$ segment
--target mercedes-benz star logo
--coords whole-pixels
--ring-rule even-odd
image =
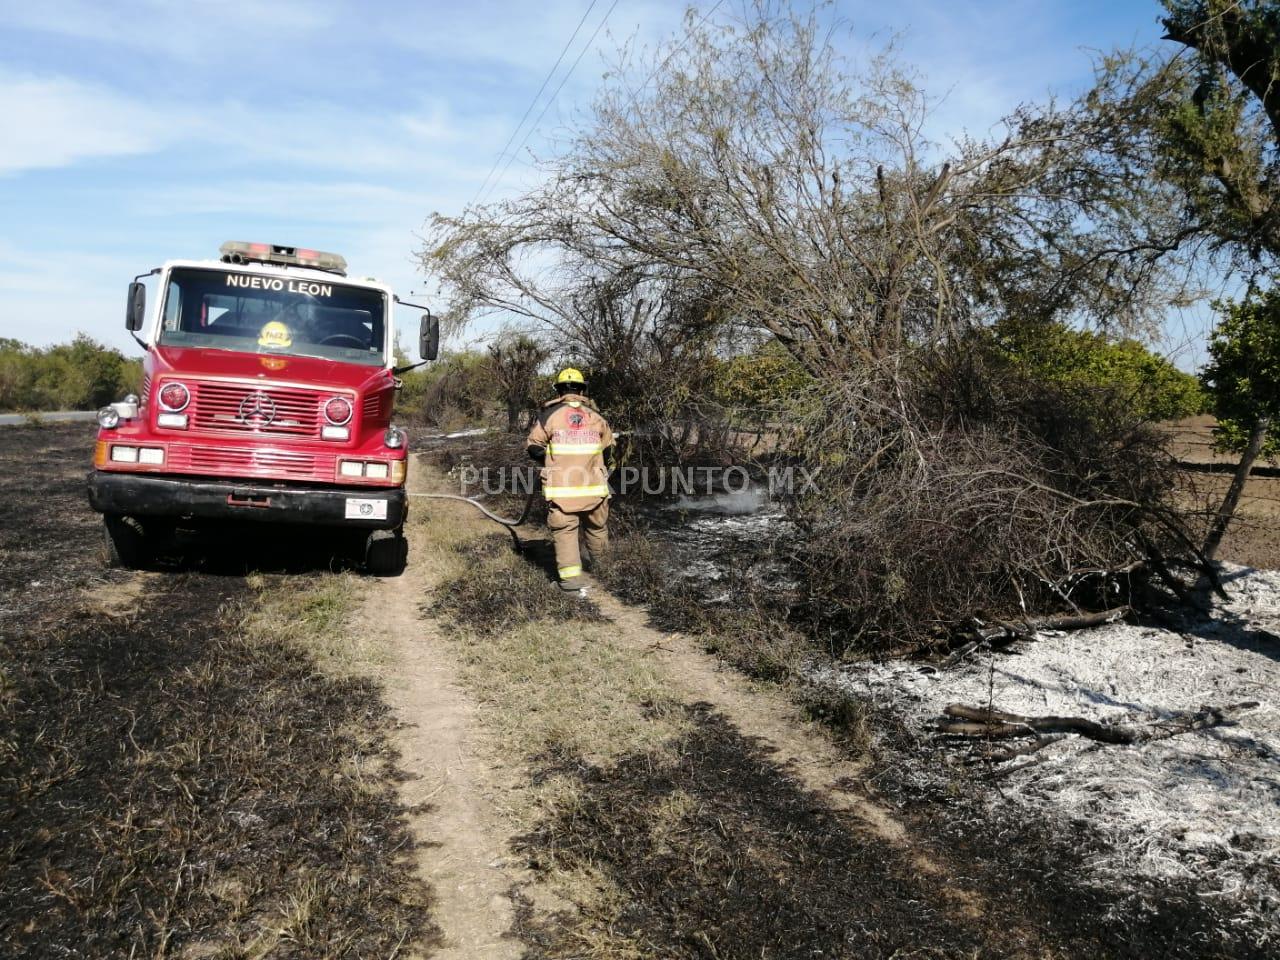
[[[277,411],[275,402],[266,394],[262,392],[255,392],[246,396],[240,404],[238,412],[238,419],[244,423],[262,426],[269,425],[274,421]]]

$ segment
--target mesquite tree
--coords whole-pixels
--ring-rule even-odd
[[[1218,439],[1221,446],[1241,454],[1240,464],[1209,530],[1203,550],[1206,556],[1213,558],[1234,514],[1253,464],[1264,451],[1273,457],[1277,451],[1276,441],[1267,439],[1272,424],[1280,421],[1280,293],[1273,289],[1235,304],[1219,304],[1222,318],[1210,341],[1209,348],[1212,359],[1203,372],[1203,378],[1211,393],[1219,419]]]
[[[1174,188],[1160,181],[1143,193],[1116,163],[1093,163],[1114,116],[1075,104],[1018,110],[990,137],[929,138],[934,104],[892,48],[855,69],[841,60],[819,18],[778,9],[761,0],[742,21],[710,26],[690,16],[685,32],[640,65],[624,57],[560,152],[544,162],[545,180],[515,199],[433,218],[421,262],[441,282],[455,323],[493,311],[540,324],[567,348],[592,359],[593,383],[615,388],[633,423],[648,414],[646,437],[669,431],[673,451],[689,436],[690,401],[717,388],[710,359],[768,337],[787,351],[806,375],[795,422],[779,428],[784,451],[823,472],[820,492],[789,504],[812,548],[808,582],[818,605],[850,608],[860,630],[925,639],[977,610],[1008,616],[1034,605],[1076,603],[1077,571],[1128,567],[1156,539],[1180,536],[1148,443],[1133,434],[1133,416],[1094,418],[1069,390],[1049,389],[990,355],[972,332],[1009,316],[1037,322],[1094,320],[1124,329],[1143,328],[1183,293],[1171,257],[1149,255],[1149,232],[1175,236],[1180,223]]]
[[[1077,164],[1056,164],[1056,170],[1085,169],[1094,184],[1107,184],[1114,201],[1098,211],[1102,219],[1115,218],[1108,230],[1131,237],[1127,244],[1108,251],[1106,259],[1124,258],[1138,271],[1141,264],[1164,264],[1167,272],[1186,271],[1188,301],[1204,294],[1200,288],[1233,277],[1252,290],[1267,288],[1280,265],[1280,30],[1280,6],[1273,0],[1164,0],[1166,37],[1173,44],[1152,52],[1115,52],[1100,61],[1095,85],[1073,110],[1037,121],[1060,138],[1086,145]],[[1233,482],[1210,527],[1202,552],[1211,555],[1217,548],[1272,421],[1264,415],[1235,420],[1231,402],[1217,411],[1226,421],[1216,435],[1224,447],[1242,453]],[[1248,382],[1265,391],[1263,380],[1253,376]]]
[[[526,334],[506,331],[488,346],[488,357],[493,377],[506,410],[508,432],[515,432],[519,427],[519,414],[535,404],[534,389],[541,368],[552,352],[543,344]]]
[[[690,18],[686,34],[657,52],[649,84],[634,90],[624,65],[613,72],[564,151],[545,162],[546,180],[521,197],[451,216],[435,215],[420,259],[450,296],[454,320],[500,311],[538,320],[570,340],[588,337],[607,300],[632,325],[640,315],[647,335],[708,335],[743,327],[775,337],[815,376],[836,379],[896,365],[905,351],[944,340],[966,323],[1010,311],[1048,317],[1097,312],[1127,325],[1156,316],[1163,302],[1147,261],[1137,268],[1107,253],[1130,242],[1121,219],[1103,215],[1108,203],[1133,201],[1069,160],[1081,131],[1048,122],[1043,111],[1019,111],[992,139],[962,137],[945,147],[926,136],[934,104],[891,49],[855,70],[839,58],[818,18],[778,13],[765,4],[745,23],[709,27]],[[683,314],[673,330],[657,329],[672,311]],[[1086,220],[1100,226],[1084,234],[1073,226]]]
[[[1260,272],[1274,271],[1280,256],[1280,6],[1272,0],[1165,0],[1167,37],[1194,51],[1195,86],[1188,98],[1176,104],[1167,120],[1165,151],[1170,172],[1184,187],[1189,205],[1209,233],[1244,250]],[[1267,292],[1259,299],[1231,308],[1211,347],[1214,360],[1205,376],[1213,385],[1218,414],[1225,422],[1217,433],[1221,444],[1242,454],[1236,473],[1208,534],[1203,553],[1213,556],[1235,511],[1243,487],[1272,426],[1277,370],[1274,352],[1280,318],[1275,293]]]

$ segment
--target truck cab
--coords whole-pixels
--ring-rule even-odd
[[[381,282],[347,278],[345,259],[335,254],[278,245],[232,241],[222,245],[218,261],[173,260],[154,270],[156,298],[149,305],[141,275],[130,285],[125,325],[146,350],[142,392],[101,410],[89,490],[90,504],[103,515],[108,557],[113,566],[143,566],[171,541],[177,530],[240,523],[252,528],[276,524],[327,528],[351,547],[370,574],[395,575],[405,563],[407,435],[391,422],[398,382],[393,350],[395,293]],[[423,361],[436,359],[439,323],[425,312],[418,342]]]

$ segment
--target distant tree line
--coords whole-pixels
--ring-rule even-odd
[[[71,343],[45,347],[34,347],[13,339],[0,338],[0,411],[12,412],[96,409],[140,389],[142,370],[140,359],[127,358],[118,350],[100,343],[81,333]]]

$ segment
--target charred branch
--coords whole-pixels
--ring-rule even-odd
[[[938,731],[946,735],[990,739],[1007,739],[1028,736],[1075,734],[1105,744],[1135,744],[1169,738],[1197,730],[1233,724],[1239,714],[1258,707],[1258,701],[1248,701],[1220,707],[1203,706],[1196,711],[1177,714],[1145,724],[1102,722],[1074,716],[1027,716],[981,707],[953,703],[943,710],[947,718],[939,722]]]

